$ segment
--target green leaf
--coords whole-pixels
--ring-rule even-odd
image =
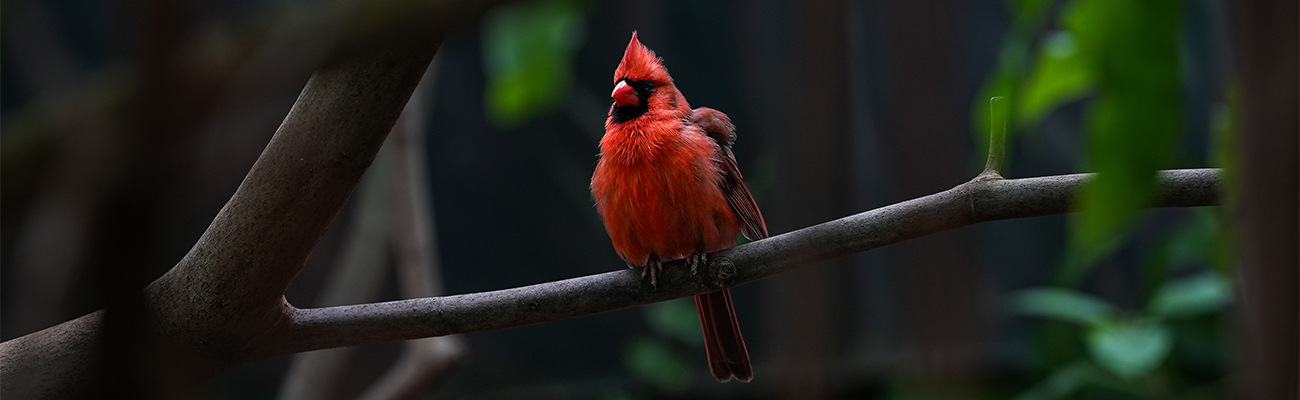
[[[1017,124],[1024,126],[1037,125],[1048,112],[1065,103],[1078,99],[1091,90],[1094,82],[1094,73],[1092,64],[1078,51],[1078,45],[1073,34],[1067,31],[1057,31],[1048,35],[1042,44],[1034,68],[1029,74],[1019,96],[1020,102],[1016,117]]]
[[[1086,325],[1092,325],[1113,317],[1116,311],[1113,306],[1103,300],[1081,292],[1066,289],[1054,288],[1039,288],[1022,290],[1009,295],[1007,304],[1010,311],[1020,315],[1037,316],[1079,323]]]
[[[1143,319],[1136,319],[1096,325],[1087,336],[1088,349],[1094,361],[1107,370],[1124,379],[1133,380],[1146,375],[1161,363],[1169,353],[1173,343],[1173,335],[1168,328],[1156,321]]]
[[[697,310],[692,299],[688,298],[677,299],[648,305],[642,308],[647,324],[655,331],[660,334],[700,348],[704,342]]]
[[[1167,318],[1189,317],[1218,311],[1231,302],[1232,298],[1231,287],[1227,280],[1212,272],[1207,271],[1193,276],[1169,282],[1162,286],[1156,293],[1148,306],[1149,312],[1155,315]]]
[[[1179,77],[1178,26],[1181,16],[1181,2],[1175,0],[1123,1],[1095,0],[1077,0],[1064,12],[1065,25],[1077,41],[1078,56],[1087,60],[1094,74],[1095,96],[1086,115],[1088,168],[1098,173],[1097,177],[1084,188],[1077,199],[1079,213],[1074,219],[1070,242],[1073,269],[1064,273],[1065,283],[1071,285],[1082,275],[1081,269],[1111,252],[1124,239],[1140,214],[1138,210],[1148,205],[1156,193],[1155,172],[1169,164],[1181,129],[1182,111]]]
[[[636,377],[654,385],[665,393],[676,394],[684,392],[690,386],[692,379],[691,370],[684,359],[665,343],[657,339],[646,337],[642,337],[632,340],[624,349],[624,358],[625,367]]]
[[[485,17],[482,30],[483,57],[488,81],[485,96],[485,106],[490,120],[502,127],[508,128],[517,126],[532,117],[555,109],[567,102],[572,72],[572,60],[583,39],[582,11],[574,1],[554,0],[540,0],[509,4],[497,7]]]

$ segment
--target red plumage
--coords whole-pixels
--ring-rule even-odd
[[[618,255],[632,266],[647,268],[653,282],[660,262],[685,258],[697,263],[707,253],[731,247],[739,232],[754,240],[767,237],[766,225],[740,174],[730,147],[735,137],[734,128],[726,114],[709,108],[691,109],[657,56],[638,41],[635,32],[614,75],[615,89],[605,134],[600,143],[601,155],[591,182],[593,197]],[[751,380],[752,370],[728,289],[695,297],[703,328],[711,372],[718,380]]]

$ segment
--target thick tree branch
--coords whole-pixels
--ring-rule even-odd
[[[761,279],[824,261],[939,232],[988,221],[1068,213],[1075,193],[1092,177],[1091,173],[1020,179],[991,178],[985,175],[946,191],[835,220],[711,254],[709,264],[698,276],[690,276],[679,262],[668,263],[656,289],[645,283],[636,271],[618,271],[498,291],[347,306],[293,310],[292,322],[267,348],[267,357],[315,349],[509,328],[576,317],[694,295]],[[1217,205],[1220,187],[1220,170],[1214,169],[1160,171],[1158,178],[1161,191],[1153,207],[1188,207]]]
[[[434,54],[436,39],[423,44],[359,57],[318,72],[310,79],[291,111],[239,188],[189,253],[169,272],[151,284],[147,291],[164,330],[172,336],[185,338],[215,354],[235,354],[260,342],[259,337],[281,322],[284,292],[367,169]],[[216,314],[199,310],[220,310]]]
[[[239,188],[192,249],[174,268],[148,286],[144,293],[154,318],[138,329],[165,359],[152,360],[150,369],[179,375],[171,385],[185,385],[255,356],[275,328],[289,324],[292,308],[283,302],[283,293],[359,181],[435,53],[441,33],[435,31],[322,68],[310,79],[297,102]],[[97,344],[103,328],[101,311],[0,344],[0,378],[5,382],[6,398],[82,398],[98,391],[90,367],[101,354]]]

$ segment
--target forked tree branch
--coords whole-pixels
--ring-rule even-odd
[[[983,175],[946,191],[835,220],[710,254],[708,266],[695,276],[690,276],[679,261],[667,263],[656,288],[644,282],[637,271],[624,270],[498,291],[367,304],[293,310],[291,325],[274,338],[267,357],[314,349],[510,328],[571,318],[709,292],[761,279],[836,258],[931,234],[989,221],[1068,213],[1075,193],[1092,178],[1091,173],[1019,179],[1004,179]],[[1220,171],[1216,169],[1166,170],[1158,173],[1160,191],[1153,207],[1188,207],[1217,205],[1220,191]]]
[[[433,57],[444,33],[435,25],[421,35],[357,54],[316,72],[241,185],[188,254],[178,264],[144,290],[151,319],[137,330],[153,348],[137,355],[150,370],[137,372],[146,386],[185,386],[266,353],[266,346],[281,328],[290,324],[291,307],[283,300],[284,292],[359,181]],[[104,310],[0,344],[0,380],[4,381],[5,398],[26,399],[83,398],[97,394],[102,388],[98,373],[101,349],[115,344],[103,342]]]

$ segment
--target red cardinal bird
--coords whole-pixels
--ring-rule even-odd
[[[705,254],[733,246],[738,233],[755,240],[769,236],[763,218],[743,180],[730,146],[735,138],[734,127],[725,113],[709,108],[691,109],[658,57],[638,41],[635,32],[614,75],[613,101],[600,145],[601,153],[591,184],[593,197],[618,255],[631,266],[644,268],[654,285],[661,262],[685,258],[693,274],[703,262]],[[710,371],[721,382],[733,378],[748,382],[752,377],[752,369],[728,288],[695,297],[704,335]]]

